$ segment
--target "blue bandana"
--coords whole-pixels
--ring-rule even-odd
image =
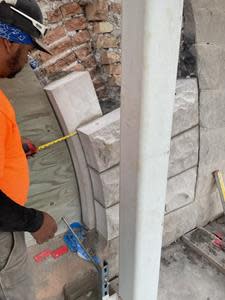
[[[0,38],[3,38],[15,43],[22,44],[28,44],[26,45],[34,44],[30,35],[24,32],[17,27],[15,26],[3,23],[0,20]]]

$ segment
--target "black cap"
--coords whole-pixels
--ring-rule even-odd
[[[17,27],[23,31],[31,36],[35,47],[40,50],[51,54],[47,47],[42,44],[39,39],[45,35],[47,31],[47,27],[43,26],[43,18],[42,13],[39,6],[35,0],[0,0],[0,21]]]

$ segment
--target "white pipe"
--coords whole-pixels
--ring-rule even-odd
[[[123,0],[122,62],[122,96],[121,119],[121,158],[120,223],[120,295],[123,300],[157,300],[164,213],[172,121],[173,108],[177,70],[183,6],[183,0]]]

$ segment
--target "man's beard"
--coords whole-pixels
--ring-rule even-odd
[[[8,65],[10,72],[7,77],[8,78],[14,78],[22,69],[22,68],[19,63],[21,55],[21,49],[18,49],[14,56],[9,59],[8,61]]]

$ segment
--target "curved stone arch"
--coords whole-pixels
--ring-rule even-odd
[[[88,72],[74,72],[67,76],[51,83],[45,87],[49,99],[65,135],[76,130],[80,126],[89,122],[103,115],[97,98],[92,81]],[[90,175],[80,140],[78,134],[67,141],[77,178],[80,195],[82,214],[82,219],[85,225],[90,229],[94,229],[96,224],[95,215],[94,202],[92,185]]]

